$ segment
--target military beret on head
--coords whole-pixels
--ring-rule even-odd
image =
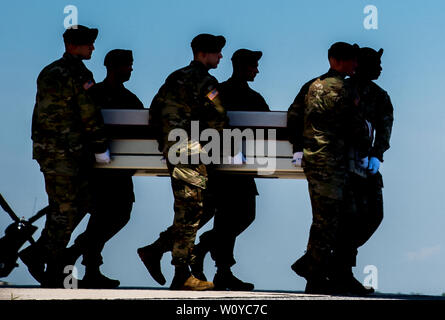
[[[119,49],[115,49],[110,51],[106,54],[106,55],[104,59],[104,65],[107,67],[129,65],[133,63],[133,55],[131,50]]]
[[[226,42],[225,38],[222,36],[216,36],[209,34],[199,34],[192,40],[191,45],[193,52],[201,52],[214,53],[221,52],[221,51],[224,46]]]
[[[64,32],[63,36],[64,42],[76,45],[86,45],[94,43],[97,37],[98,33],[98,29],[93,28],[89,28],[81,25],[73,25]]]
[[[351,44],[344,42],[336,42],[329,48],[328,53],[328,57],[330,58],[334,58],[340,60],[349,60],[354,58],[358,56],[360,47],[356,44],[351,45]]]
[[[384,50],[382,48],[377,51],[371,48],[367,47],[362,47],[364,48],[360,48],[359,55],[359,60],[379,59],[380,59],[382,55]]]
[[[236,51],[235,51],[231,59],[233,63],[238,64],[248,64],[257,63],[258,61],[262,56],[262,52],[260,51],[253,51],[246,49],[240,49]]]

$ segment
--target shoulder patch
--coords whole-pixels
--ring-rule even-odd
[[[207,98],[212,101],[218,96],[219,92],[215,89],[211,91],[206,95]]]

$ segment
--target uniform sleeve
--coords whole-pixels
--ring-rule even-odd
[[[303,86],[291,105],[288,109],[287,116],[287,127],[288,141],[292,144],[293,148],[293,152],[303,151],[303,137],[304,115],[305,97],[309,89],[309,82]]]
[[[392,130],[393,122],[393,107],[390,98],[386,92],[383,92],[378,102],[375,123],[375,139],[373,147],[371,149],[370,156],[376,157],[383,162],[383,153],[390,148],[390,139]]]
[[[95,105],[89,93],[88,93],[90,82],[87,82],[83,84],[79,84],[72,80],[72,84],[76,93],[78,107],[80,118],[82,122],[84,130],[92,149],[93,153],[102,153],[106,151],[108,147],[104,122],[99,106]]]
[[[201,87],[198,92],[199,96],[196,98],[200,100],[195,102],[201,105],[200,111],[202,111],[201,115],[205,123],[206,127],[215,129],[221,132],[225,128],[227,128],[229,123],[226,111],[222,104],[219,94],[218,88],[218,84],[216,80],[212,81],[213,80],[206,79],[205,83]]]
[[[345,81],[342,97],[344,97],[339,104],[342,108],[344,123],[344,136],[354,147],[358,152],[360,157],[364,157],[369,155],[371,144],[371,138],[366,120],[363,114],[358,107],[359,99],[358,93],[354,84],[352,81]]]

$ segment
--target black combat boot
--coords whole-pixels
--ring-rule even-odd
[[[161,261],[163,254],[163,250],[160,249],[160,246],[156,245],[156,242],[152,244],[142,248],[137,249],[137,253],[144,264],[146,268],[150,274],[160,285],[164,285],[166,282],[166,280],[162,273],[161,268]]]
[[[244,282],[234,276],[229,268],[218,268],[213,281],[215,286],[215,290],[220,290],[243,291],[252,291],[254,288],[254,284],[250,283]]]
[[[308,294],[319,294],[328,295],[335,294],[335,292],[333,284],[331,280],[330,280],[326,277],[321,276],[317,277],[318,276],[314,276],[309,278],[308,277],[305,289],[305,293]]]
[[[292,263],[291,269],[298,275],[303,278],[308,279],[310,276],[310,256],[306,253],[293,264]]]
[[[77,289],[81,287],[82,281],[78,279],[69,273],[65,273],[65,267],[59,263],[48,263],[46,271],[42,279],[41,286],[43,288],[56,288],[73,289]]]
[[[81,288],[90,289],[113,289],[117,288],[120,284],[120,280],[111,279],[107,277],[101,273],[99,267],[88,267],[87,265],[84,277],[81,284]]]

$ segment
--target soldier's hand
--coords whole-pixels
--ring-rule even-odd
[[[296,167],[301,167],[302,164],[303,152],[295,152],[293,155],[292,164]]]
[[[371,157],[369,160],[368,170],[372,175],[377,173],[379,169],[380,165],[380,163],[379,159],[375,157]]]
[[[95,154],[96,162],[100,164],[106,164],[111,163],[111,159],[109,150],[108,149],[103,153],[97,153]]]

